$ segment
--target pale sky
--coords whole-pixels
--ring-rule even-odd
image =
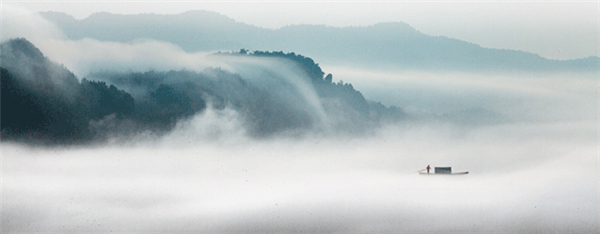
[[[273,28],[296,24],[321,24],[340,27],[349,26],[366,26],[381,22],[405,22],[426,34],[460,39],[489,48],[521,50],[538,54],[549,59],[568,59],[581,58],[599,54],[599,1],[508,1],[503,1],[224,1],[45,1],[3,1],[3,4],[21,7],[34,11],[55,11],[68,13],[81,20],[95,12],[107,12],[123,14],[155,13],[160,14],[174,14],[192,10],[207,10],[220,13],[238,21],[262,27]]]

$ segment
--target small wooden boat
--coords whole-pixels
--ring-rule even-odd
[[[429,173],[425,172],[422,171],[426,170],[426,169],[419,171],[419,174],[424,175],[464,175],[469,173],[468,171],[464,172],[458,172],[452,173],[451,167],[435,167],[433,172]]]

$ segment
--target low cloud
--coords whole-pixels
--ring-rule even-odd
[[[596,74],[590,73],[510,73],[485,73],[421,72],[406,70],[368,70],[334,66],[324,66],[324,69],[334,74],[334,77],[351,83],[364,94],[365,98],[380,101],[384,104],[400,106],[406,111],[415,114],[419,113],[441,115],[458,111],[467,111],[475,109],[482,109],[494,112],[505,116],[507,120],[520,121],[591,120],[597,117],[595,109],[597,93],[596,86]]]
[[[483,127],[458,137],[450,125],[394,129],[364,138],[323,138],[254,140],[227,133],[227,125],[219,121],[220,130],[215,131],[206,120],[219,114],[209,113],[174,131],[166,137],[132,146],[107,146],[99,148],[79,148],[30,149],[20,146],[3,143],[3,228],[6,233],[28,231],[148,231],[165,232],[182,231],[223,233],[248,232],[296,232],[319,231],[349,233],[402,231],[413,232],[472,231],[517,233],[539,231],[571,231],[592,232],[598,227],[597,175],[596,143],[592,140],[594,123],[582,124],[580,129],[567,128],[561,124],[539,125],[507,125],[499,127]],[[470,171],[466,176],[422,176],[415,172],[428,164],[439,166],[453,166],[453,171]],[[214,132],[220,132],[222,138],[214,137]]]
[[[68,40],[60,28],[45,19],[38,14],[23,8],[8,5],[3,7],[3,17],[2,22],[3,30],[2,41],[17,38],[25,38],[39,48],[46,57],[65,66],[80,78],[87,76],[90,72],[94,72],[107,70],[125,72],[143,72],[151,70],[163,71],[188,69],[189,70],[200,71],[208,67],[226,67],[226,64],[216,62],[206,59],[207,53],[187,53],[177,46],[170,43],[142,38],[126,43],[99,41],[95,39],[86,38],[79,40]]]
[[[3,41],[14,38],[25,37],[35,43],[40,44],[49,39],[55,40],[66,39],[66,37],[60,28],[46,20],[38,14],[36,14],[26,9],[10,5],[11,4],[3,4],[2,14],[3,12],[2,21],[2,34],[0,39]]]

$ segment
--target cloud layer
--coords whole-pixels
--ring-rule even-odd
[[[214,136],[205,131],[214,115],[210,113],[191,121],[193,127],[185,126],[162,140],[123,147],[114,146],[90,149],[33,149],[7,144],[3,144],[3,228],[6,233],[24,231],[78,231],[121,232],[142,231],[165,232],[184,231],[217,233],[254,232],[332,232],[349,233],[402,231],[411,232],[473,231],[478,232],[499,231],[509,233],[536,232],[593,232],[598,226],[596,144],[588,137],[593,135],[589,123],[583,125],[588,131],[574,130],[557,124],[521,126],[517,125],[483,128],[458,137],[452,128],[445,126],[396,129],[367,138],[339,139],[313,138],[309,139],[256,141],[237,136],[235,128],[226,128],[222,118],[213,127],[219,127],[222,140],[210,141]],[[428,164],[439,166],[454,166],[454,171],[471,171],[467,176],[420,176],[415,172]]]

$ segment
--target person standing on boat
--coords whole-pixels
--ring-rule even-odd
[[[429,164],[426,168],[428,175],[430,172],[430,170],[431,168]]]

